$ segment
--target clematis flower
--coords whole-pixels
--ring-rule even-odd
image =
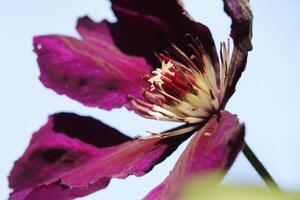
[[[14,189],[9,199],[18,200],[53,199],[64,200],[84,196],[108,186],[112,178],[125,178],[131,175],[142,176],[167,157],[184,141],[193,135],[187,147],[176,163],[169,176],[146,196],[147,200],[165,199],[174,199],[182,185],[193,176],[221,170],[228,170],[243,145],[244,125],[239,122],[237,117],[224,109],[227,102],[234,92],[236,84],[246,64],[247,53],[251,48],[251,31],[252,15],[247,0],[224,0],[224,9],[232,19],[232,30],[231,35],[234,41],[232,55],[225,43],[221,43],[220,60],[209,29],[202,24],[193,20],[184,9],[181,1],[145,0],[111,0],[113,10],[118,19],[116,23],[102,22],[96,23],[87,17],[79,19],[77,27],[82,39],[59,35],[38,36],[34,38],[34,45],[41,73],[40,79],[45,86],[55,91],[59,94],[63,94],[88,106],[109,110],[124,106],[144,117],[160,120],[185,122],[188,124],[144,138],[131,138],[111,127],[95,119],[70,113],[59,113],[49,116],[47,123],[33,135],[29,145],[22,157],[16,162],[9,177],[10,188]]]

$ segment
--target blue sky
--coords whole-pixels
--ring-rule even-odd
[[[0,130],[2,138],[0,142],[1,153],[0,188],[0,199],[6,199],[9,192],[6,177],[14,162],[23,152],[28,144],[32,133],[45,123],[48,115],[55,112],[64,111],[74,112],[83,115],[90,115],[114,127],[131,136],[146,134],[145,130],[160,131],[175,126],[175,124],[143,119],[123,109],[115,110],[111,112],[86,107],[64,96],[60,96],[42,86],[38,79],[39,74],[35,55],[32,51],[32,37],[36,35],[54,33],[66,34],[79,37],[74,28],[77,18],[86,14],[98,21],[106,17],[111,21],[115,19],[110,11],[109,2],[92,0],[86,1],[72,0],[49,1],[29,0],[25,1],[13,0],[8,1],[0,0],[0,64],[2,76],[0,80],[1,102],[1,123]],[[299,51],[300,39],[299,11],[300,7],[300,2],[296,0],[289,0],[284,3],[279,0],[251,1],[255,19],[253,42],[254,50],[250,53],[247,68],[238,85],[237,91],[227,107],[229,111],[238,114],[241,121],[245,122],[247,130],[246,140],[281,186],[286,189],[300,189],[300,158],[299,149],[300,139],[299,126],[300,98],[299,91],[300,81],[299,77],[300,71]],[[186,142],[169,158],[144,177],[130,177],[125,180],[113,180],[107,189],[83,198],[87,200],[100,199],[118,199],[125,196],[129,199],[137,200],[142,198],[153,187],[165,178],[183,149]],[[223,11],[221,0],[202,1],[186,0],[186,6],[196,20],[200,21],[209,26],[217,44],[229,37],[230,21]],[[241,153],[224,181],[231,182],[244,182],[262,185],[261,180]]]

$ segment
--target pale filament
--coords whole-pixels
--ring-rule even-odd
[[[210,56],[204,49],[201,43],[196,39],[193,43],[189,45],[193,53],[190,57],[176,46],[172,44],[173,50],[181,61],[174,60],[163,55],[162,56],[161,68],[156,69],[152,72],[152,76],[148,79],[150,86],[150,90],[145,93],[145,98],[149,100],[148,102],[133,98],[130,99],[135,110],[139,115],[148,118],[160,120],[193,123],[198,123],[206,120],[220,109],[221,103],[224,97],[225,91],[228,86],[228,75],[230,58],[229,54],[230,50],[223,41],[221,44],[220,57],[221,64],[220,69],[216,69]],[[157,104],[154,98],[157,96],[161,97],[162,101]],[[202,65],[198,67],[197,62]]]

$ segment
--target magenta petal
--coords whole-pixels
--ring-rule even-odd
[[[54,200],[64,200],[86,195],[97,190],[105,188],[109,183],[111,178],[125,178],[129,175],[141,176],[148,172],[157,164],[162,161],[177,148],[177,146],[187,138],[189,134],[175,137],[165,138],[156,138],[144,140],[139,139],[134,140],[122,134],[116,130],[90,117],[83,117],[73,114],[65,113],[61,113],[50,116],[47,124],[34,134],[29,146],[22,157],[16,162],[9,177],[10,187],[14,190],[10,198],[14,200]]]
[[[142,89],[145,85],[144,81],[140,78],[145,74],[150,73],[150,67],[143,58],[141,58],[125,55],[115,46],[109,33],[107,22],[103,22],[98,25],[97,35],[86,31],[84,39],[80,40],[69,37],[56,35],[42,36],[34,38],[35,51],[38,56],[38,61],[41,73],[40,79],[46,87],[50,88],[60,94],[64,94],[86,105],[106,109],[110,109],[123,106],[128,104],[127,95],[131,95],[141,99],[142,95]]]
[[[180,157],[175,166],[168,177],[159,185],[150,192],[145,199],[148,200],[174,200],[180,190],[185,183],[193,177],[198,177],[202,175],[206,175],[206,173],[228,169],[231,165],[242,147],[244,135],[244,126],[239,123],[237,117],[226,111],[222,111],[219,116],[215,116],[209,120],[207,124],[194,136],[183,153]]]
[[[199,37],[215,63],[215,68],[219,65],[212,36],[208,28],[202,24],[192,20],[179,2],[173,1],[168,2],[155,0],[156,1],[149,0],[145,1],[131,0],[124,1],[112,0],[112,7],[118,19],[116,23],[111,24],[105,21],[99,23],[95,23],[87,17],[78,20],[77,29],[83,39],[79,40],[65,36],[53,35],[36,37],[34,40],[35,51],[38,56],[38,61],[41,73],[40,79],[46,87],[50,88],[60,94],[64,94],[86,105],[110,110],[110,109],[129,105],[126,96],[130,95],[138,98],[142,98],[142,89],[145,85],[141,78],[142,75],[150,73],[151,68],[148,62],[155,68],[160,66],[155,57],[153,52],[160,52],[166,49],[173,42],[188,53],[191,49],[187,49],[187,39],[184,34],[191,34],[195,37]]]

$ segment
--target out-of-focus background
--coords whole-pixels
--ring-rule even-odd
[[[114,110],[110,112],[92,108],[88,108],[64,96],[60,96],[44,87],[38,80],[39,72],[36,61],[36,56],[32,50],[32,37],[36,35],[56,33],[78,37],[74,27],[78,17],[88,15],[94,20],[99,21],[106,18],[113,22],[115,18],[110,10],[110,1],[88,0],[90,1],[68,0],[53,1],[47,0],[42,1],[34,0],[21,1],[17,0],[0,0],[0,65],[1,69],[0,86],[0,157],[1,161],[0,174],[0,199],[7,199],[9,192],[7,177],[14,161],[20,157],[27,146],[33,132],[39,129],[46,121],[48,115],[60,111],[74,112],[83,115],[90,115],[114,127],[131,136],[140,135],[146,135],[145,130],[159,131],[176,126],[171,123],[165,123],[144,119],[124,109]],[[300,129],[299,125],[300,101],[300,59],[299,55],[300,35],[300,1],[296,0],[281,1],[277,0],[268,0],[264,1],[251,1],[254,16],[253,37],[254,50],[250,53],[247,68],[238,85],[237,90],[226,109],[239,115],[240,120],[246,123],[247,131],[246,139],[255,152],[281,187],[287,190],[300,189]],[[175,153],[145,176],[137,178],[132,176],[124,180],[112,180],[108,188],[81,199],[91,200],[96,199],[127,199],[138,200],[145,196],[150,189],[160,183],[168,174],[186,144],[185,142]],[[194,0],[185,0],[186,7],[195,19],[209,26],[213,34],[217,46],[220,41],[227,40],[230,30],[230,19],[223,11],[223,5],[221,0],[202,1]],[[262,181],[241,153],[226,177],[225,182],[249,183],[263,185]]]

